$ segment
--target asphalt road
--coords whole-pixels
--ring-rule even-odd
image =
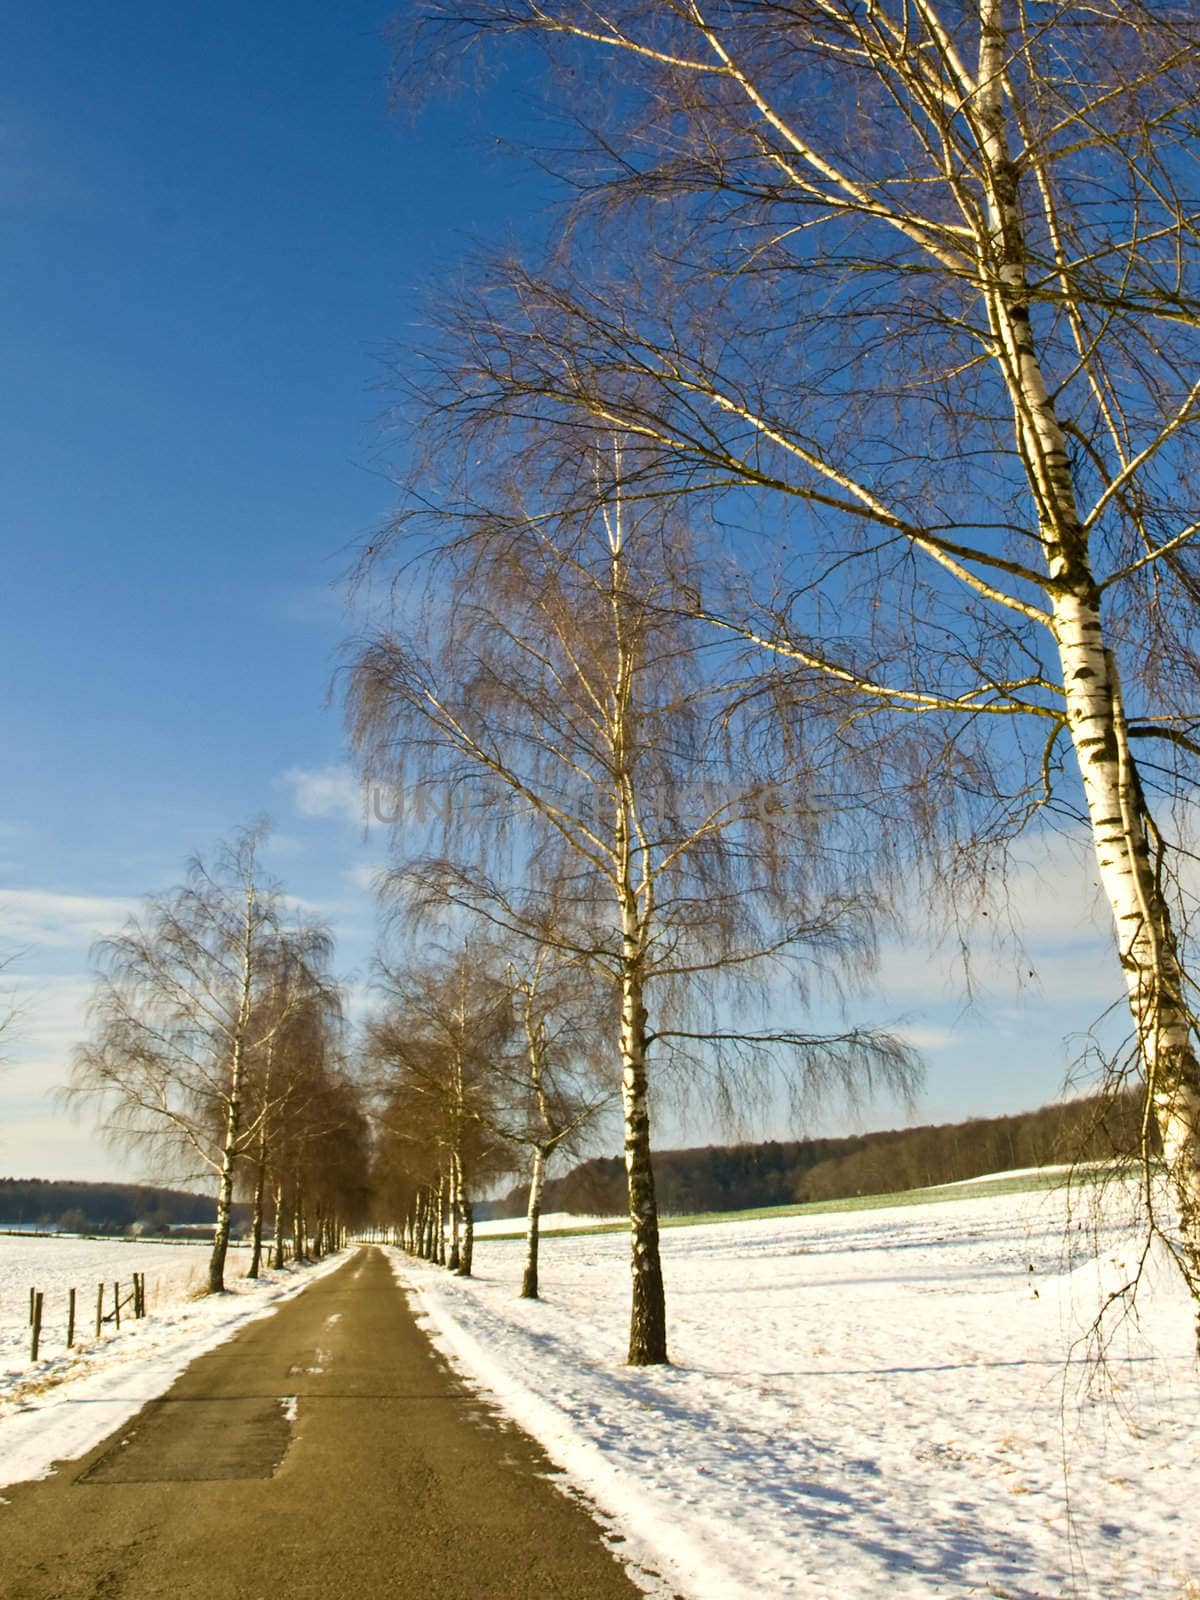
[[[169,1389],[83,1459],[61,1464],[52,1478],[4,1490],[11,1504],[0,1506],[0,1596],[7,1600],[338,1600],[630,1600],[639,1593],[609,1552],[587,1511],[544,1481],[552,1466],[535,1444],[458,1384],[420,1332],[381,1252],[362,1249],[336,1270],[196,1362]]]

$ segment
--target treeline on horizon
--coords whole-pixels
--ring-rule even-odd
[[[1013,1115],[840,1137],[719,1146],[657,1152],[653,1160],[659,1210],[672,1215],[730,1211],[895,1192],[955,1182],[997,1172],[1129,1155],[1138,1148],[1138,1111],[1132,1096],[1115,1099],[1089,1098]],[[590,1158],[545,1186],[544,1209],[583,1215],[618,1215],[624,1209],[626,1176],[622,1157]],[[491,1215],[502,1218],[524,1215],[528,1185],[518,1185],[491,1207]]]
[[[672,1215],[739,1210],[901,1191],[960,1181],[995,1172],[1129,1155],[1137,1149],[1139,1133],[1136,1103],[1130,1098],[1089,1098],[1013,1115],[836,1137],[701,1147],[655,1153],[654,1170],[660,1210]],[[140,1224],[144,1231],[161,1233],[215,1222],[216,1209],[213,1197],[169,1188],[126,1183],[0,1178],[0,1228],[17,1224],[86,1232],[119,1232]],[[592,1157],[545,1185],[544,1209],[579,1214],[620,1215],[626,1202],[624,1161],[619,1157]],[[502,1218],[524,1216],[529,1186],[520,1183],[498,1200],[479,1204],[479,1214]],[[234,1205],[238,1222],[248,1208]]]
[[[14,1225],[56,1228],[71,1232],[120,1232],[139,1224],[145,1232],[165,1234],[177,1228],[215,1223],[217,1206],[213,1197],[170,1188],[133,1184],[0,1177],[0,1228]]]

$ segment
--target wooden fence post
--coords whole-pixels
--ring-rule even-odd
[[[31,1327],[34,1321],[34,1317],[36,1294],[36,1289],[31,1286],[30,1291],[30,1302],[29,1321]]]
[[[68,1318],[67,1344],[68,1348],[73,1347],[74,1341],[76,1314],[76,1289],[72,1287],[69,1291]]]
[[[113,1313],[116,1332],[120,1330],[120,1304],[119,1281],[113,1283],[114,1294]]]
[[[42,1292],[35,1292],[32,1322],[31,1351],[31,1361],[37,1362],[42,1324],[43,1308],[43,1296]]]
[[[104,1287],[103,1282],[98,1283],[97,1295],[95,1329],[97,1340],[101,1335],[103,1316],[103,1301]]]

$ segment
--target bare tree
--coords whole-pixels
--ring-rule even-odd
[[[521,1298],[538,1299],[541,1203],[548,1171],[556,1156],[579,1154],[602,1113],[616,1101],[620,1090],[613,1070],[613,992],[556,943],[521,938],[471,940],[471,961],[475,985],[486,985],[489,1047],[476,1055],[480,1091],[470,1096],[469,1115],[502,1144],[527,1158],[526,1256],[522,1277]],[[420,867],[409,870],[409,888],[417,898],[407,899],[392,929],[414,938],[432,910],[441,906],[445,884],[444,863],[436,862],[423,877]],[[561,915],[551,917],[560,937],[564,932]],[[542,915],[555,898],[551,894],[538,910]],[[404,1209],[409,1209],[413,1196],[410,1188]]]
[[[526,1216],[526,1252],[520,1295],[528,1299],[538,1299],[540,1226],[543,1192],[549,1166],[557,1154],[577,1154],[597,1115],[611,1104],[617,1091],[605,1081],[605,1068],[611,1060],[611,995],[597,990],[595,978],[572,957],[544,942],[516,946],[504,969],[515,1009],[519,1030],[513,1066],[497,1063],[508,1090],[497,1127],[504,1138],[528,1150],[530,1162]]]
[[[368,1167],[370,1131],[361,1084],[340,1067],[332,1071],[327,1067],[321,1078],[317,1094],[311,1098],[306,1109],[307,1160],[301,1176],[312,1208],[314,1253],[318,1258],[341,1247],[349,1230],[365,1221],[369,1205]]]
[[[1198,370],[1200,200],[1195,143],[1200,29],[1193,7],[1125,0],[1031,5],[1028,0],[735,3],[711,11],[697,0],[633,0],[600,10],[582,0],[489,0],[465,13],[451,1],[413,7],[420,35],[440,48],[491,32],[533,33],[568,72],[579,138],[569,174],[584,193],[572,237],[547,273],[499,267],[469,316],[455,314],[459,365],[439,399],[467,417],[508,417],[510,449],[544,418],[617,428],[640,441],[643,492],[692,494],[745,513],[748,490],[783,530],[780,576],[733,606],[711,581],[697,586],[693,609],[805,676],[815,673],[889,729],[914,714],[952,728],[928,738],[962,768],[966,738],[982,735],[1004,831],[1053,804],[1077,811],[1091,835],[1114,926],[1144,1085],[1144,1165],[1161,1148],[1182,1227],[1168,1242],[1200,1298],[1200,1070],[1177,842],[1150,802],[1157,789],[1188,812],[1195,775],[1200,413]],[[1038,731],[1024,753],[1014,718]],[[588,84],[603,104],[586,127]]]
[[[237,1163],[252,1144],[266,1111],[265,1102],[251,1123],[245,1117],[248,1077],[284,1029],[303,990],[269,993],[281,970],[280,891],[264,879],[257,857],[265,830],[261,825],[239,834],[220,850],[214,870],[194,859],[182,888],[147,903],[144,915],[94,948],[100,972],[91,1006],[91,1039],[76,1049],[69,1098],[100,1102],[106,1112],[105,1134],[118,1143],[213,1175],[217,1191],[217,1221],[209,1267],[208,1292],[223,1292]]]
[[[621,499],[620,446],[590,441],[586,469],[611,490],[597,517],[580,522],[553,499],[467,515],[447,533],[440,600],[431,593],[423,634],[379,633],[359,653],[350,688],[351,729],[367,773],[401,788],[410,769],[444,793],[450,834],[482,847],[473,865],[460,850],[416,865],[424,885],[436,878],[441,899],[578,962],[611,986],[615,997],[631,1230],[631,1364],[667,1361],[666,1323],[650,1140],[648,1050],[687,1051],[719,1071],[730,1063],[730,1049],[787,1050],[802,1076],[872,1074],[893,1085],[910,1082],[913,1060],[895,1038],[861,1029],[834,1041],[787,1029],[747,1035],[731,1026],[695,1022],[698,984],[731,1001],[768,967],[870,962],[874,901],[831,854],[815,778],[789,815],[773,815],[770,802],[784,780],[795,787],[810,755],[798,734],[793,750],[755,747],[731,700],[721,648],[704,649],[699,624],[675,615],[674,601],[690,558],[683,530],[646,511],[633,516]]]
[[[478,1185],[492,1176],[491,1166],[497,1140],[493,1132],[491,1062],[506,1046],[512,1023],[509,996],[465,944],[452,958],[435,958],[387,973],[389,1003],[384,1015],[368,1026],[368,1053],[384,1096],[382,1123],[394,1136],[404,1133],[419,1152],[416,1168],[424,1167],[438,1189],[438,1230],[440,1235],[443,1198],[449,1214],[450,1236],[447,1267],[462,1276],[471,1276],[473,1261],[473,1200]]]
[[[264,1171],[272,1192],[274,1239],[271,1266],[282,1268],[289,1250],[295,1259],[319,1258],[338,1245],[348,1228],[364,1222],[368,1208],[370,1145],[363,1087],[349,1069],[339,1046],[341,1016],[327,1010],[322,1024],[318,1013],[305,1018],[279,1064],[285,1074],[270,1104]],[[257,1164],[258,1140],[249,1158]]]
[[[338,1070],[337,1048],[342,1025],[340,988],[328,977],[327,966],[333,943],[321,929],[283,929],[272,955],[274,967],[258,999],[253,1029],[262,1041],[251,1062],[245,1094],[245,1125],[254,1130],[241,1177],[251,1202],[252,1257],[247,1277],[257,1277],[262,1264],[264,1223],[269,1187],[275,1192],[276,1254],[281,1249],[282,1193],[289,1168],[295,1173],[299,1144],[312,1145],[311,1126]],[[319,1130],[327,1141],[342,1131],[336,1119]],[[271,1013],[278,1019],[278,1027],[270,1026]]]

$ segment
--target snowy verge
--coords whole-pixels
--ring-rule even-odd
[[[643,1586],[695,1600],[879,1600],[1051,1600],[1177,1600],[1200,1593],[1200,1558],[1194,1540],[1194,1444],[1200,1413],[1190,1305],[1175,1276],[1150,1262],[1135,1317],[1110,1321],[1100,1364],[1089,1331],[1103,1298],[1126,1277],[1139,1252],[1120,1192],[1080,1199],[1059,1193],[1019,1194],[668,1230],[663,1239],[672,1367],[635,1369],[622,1365],[629,1299],[628,1241],[612,1234],[553,1239],[543,1244],[543,1301],[520,1301],[521,1241],[480,1240],[471,1281],[392,1252],[394,1270],[435,1344],[454,1367],[540,1442],[553,1462],[625,1540],[617,1548]]]
[[[253,1319],[273,1314],[279,1305],[348,1260],[342,1252],[315,1264],[267,1271],[257,1280],[236,1279],[227,1294],[180,1302],[141,1320],[123,1323],[121,1332],[79,1351],[65,1352],[25,1373],[9,1373],[0,1394],[0,1487],[49,1476],[55,1462],[81,1457],[153,1399],[164,1393],[191,1362],[231,1337]]]

